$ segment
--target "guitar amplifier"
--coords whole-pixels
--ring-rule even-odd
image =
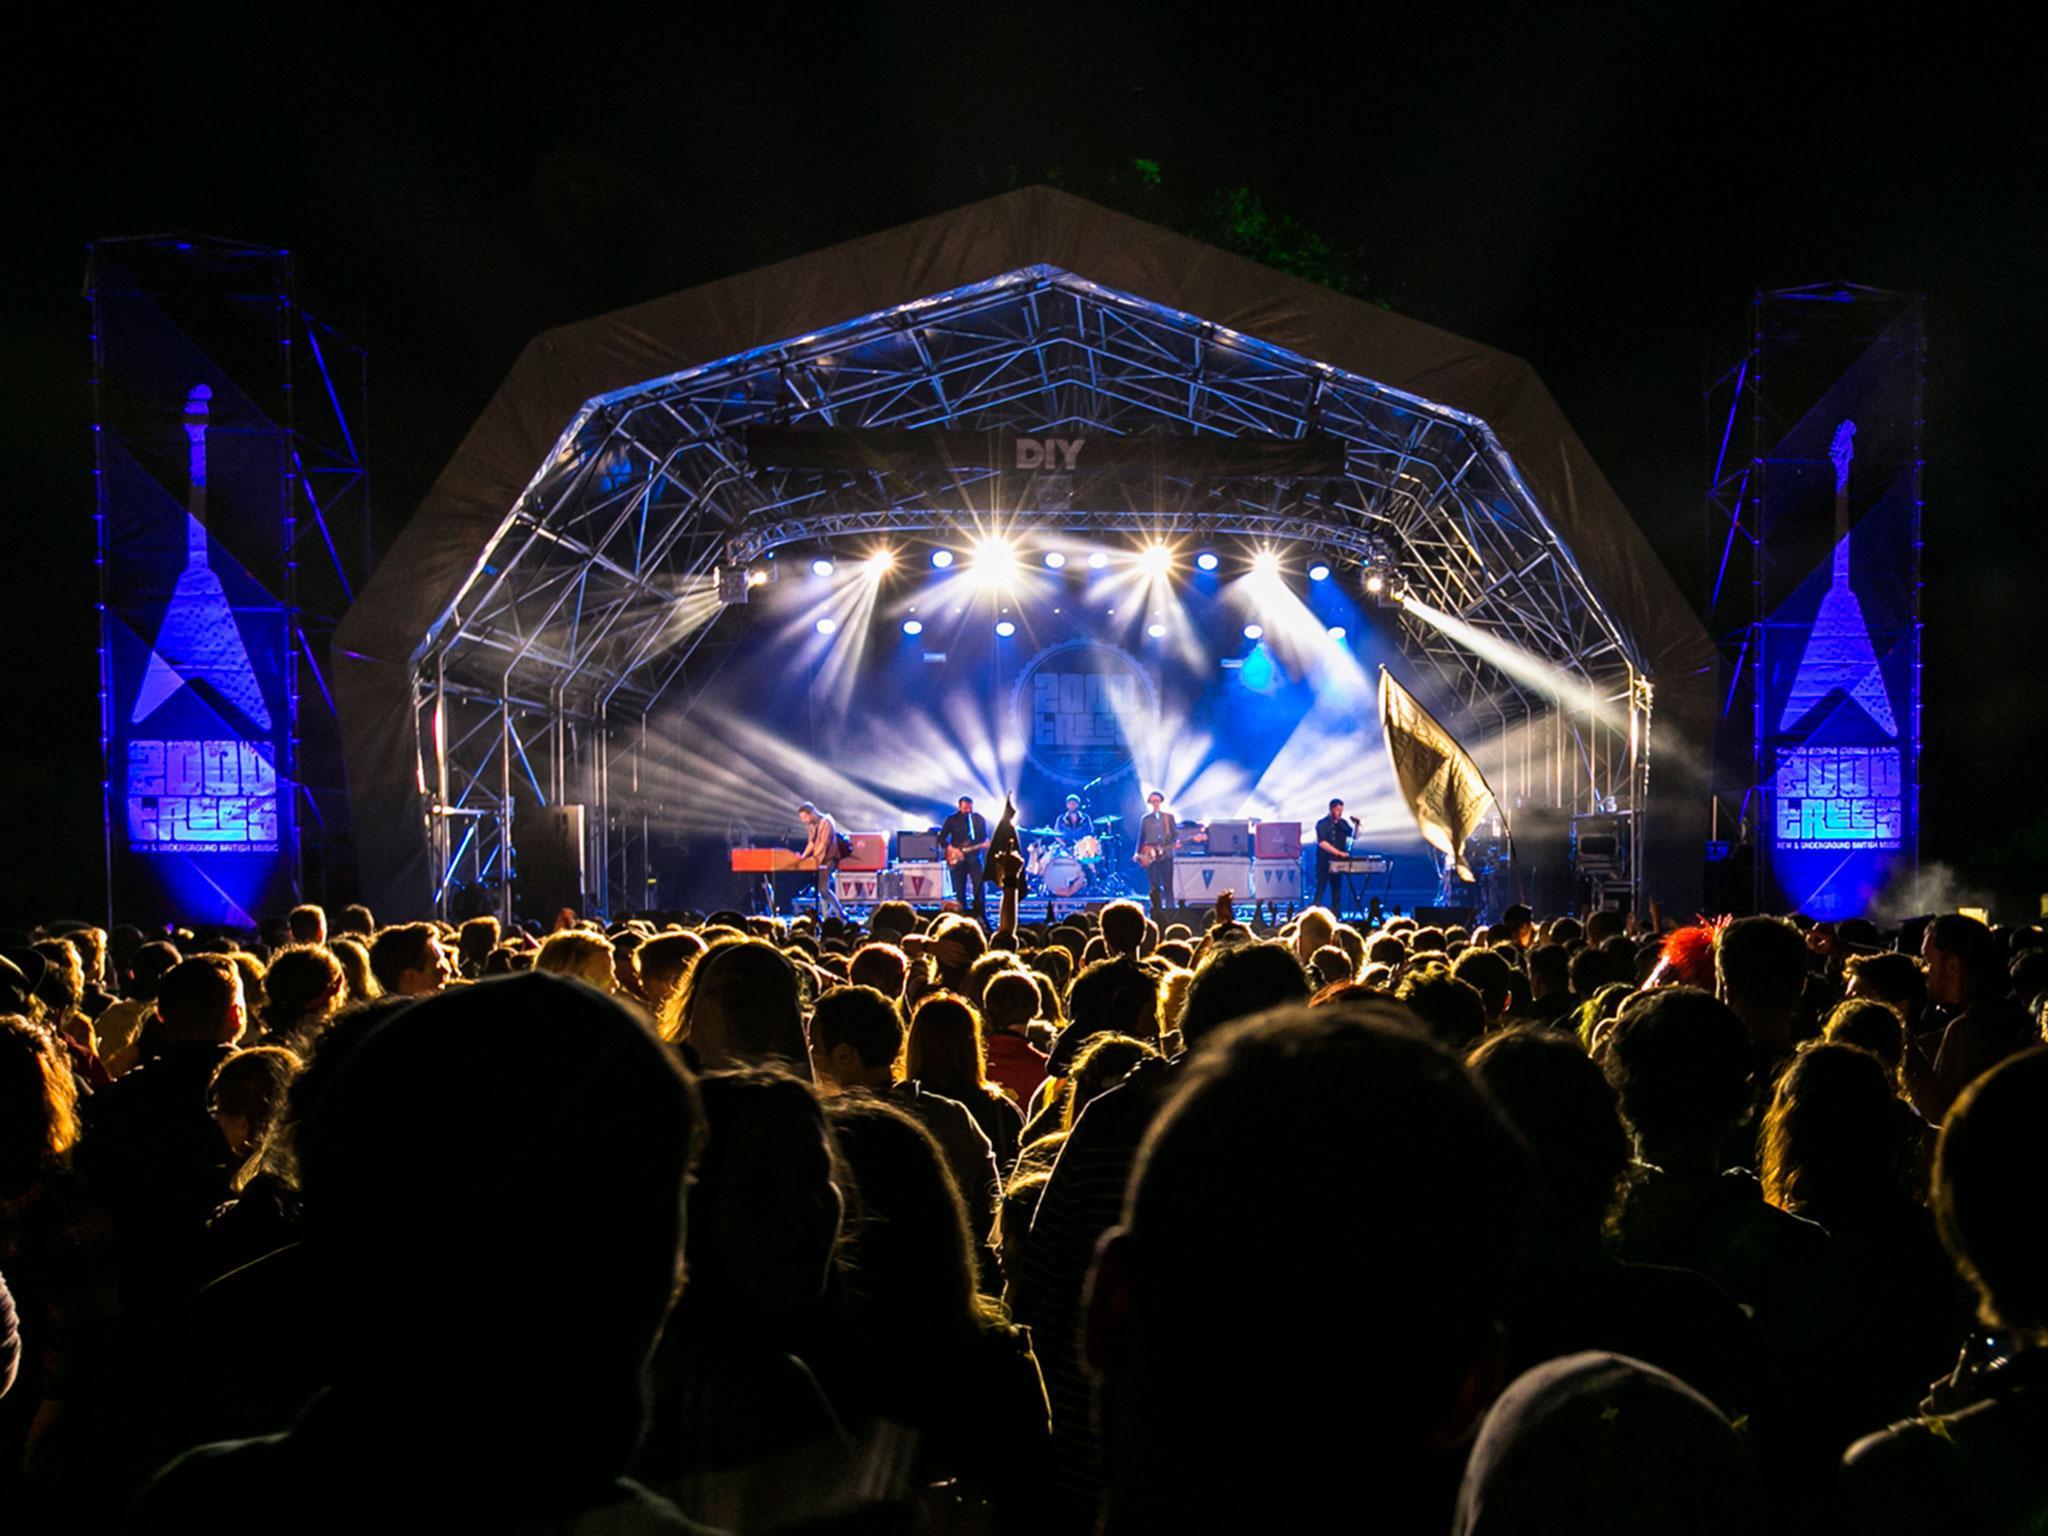
[[[1254,856],[1259,859],[1285,860],[1299,860],[1302,844],[1301,823],[1288,821],[1263,821],[1254,828]]]
[[[881,870],[887,863],[887,839],[885,834],[865,832],[845,833],[852,846],[853,852],[839,865],[842,872],[872,872]]]
[[[1173,862],[1173,898],[1180,903],[1207,903],[1228,890],[1240,901],[1253,900],[1252,862],[1246,858],[1178,857]]]
[[[896,859],[902,863],[925,863],[942,861],[943,855],[938,834],[931,831],[906,831],[898,832],[896,840]]]
[[[1251,853],[1251,824],[1247,821],[1213,821],[1208,824],[1206,850],[1208,856],[1213,858],[1246,857]]]
[[[870,905],[878,900],[880,873],[872,871],[862,871],[850,872],[850,866],[843,863],[836,880],[836,893],[842,902]]]
[[[1253,899],[1268,902],[1299,902],[1303,888],[1301,863],[1298,858],[1288,859],[1259,859],[1252,863]]]

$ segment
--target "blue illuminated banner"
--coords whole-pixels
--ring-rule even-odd
[[[1775,836],[1779,850],[1811,851],[1898,850],[1903,846],[1905,806],[1901,754],[1896,747],[1800,747],[1782,755],[1774,782]]]
[[[92,276],[97,355],[99,529],[105,600],[102,612],[103,729],[114,914],[128,922],[252,926],[293,899],[291,615],[277,595],[285,574],[284,513],[289,462],[273,399],[263,404],[195,342],[191,325],[244,359],[275,356],[277,312],[265,291],[283,272],[273,253],[232,253],[226,296],[209,308],[184,292],[164,300],[123,260],[122,253],[96,252]]]

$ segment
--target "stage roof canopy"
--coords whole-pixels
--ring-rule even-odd
[[[1236,534],[1386,563],[1423,603],[1585,685],[1587,786],[1640,803],[1644,757],[1595,736],[1646,732],[1653,684],[1661,735],[1704,741],[1712,716],[1712,642],[1533,371],[1521,360],[1046,188],[1031,188],[544,334],[530,344],[345,618],[333,654],[365,892],[391,912],[426,910],[454,877],[453,840],[495,814],[514,764],[541,799],[605,799],[602,738],[689,694],[723,642],[718,575],[785,544],[979,523],[1128,537]],[[1210,477],[1187,452],[1163,454],[1138,492],[1059,475],[1020,481],[984,462],[928,477],[859,453],[887,433],[1292,440],[1325,467]],[[1403,616],[1402,646],[1480,722],[1534,720],[1558,700],[1438,626]],[[802,429],[844,438],[839,454],[785,451]],[[581,778],[574,737],[594,754]],[[528,748],[551,741],[545,772]]]

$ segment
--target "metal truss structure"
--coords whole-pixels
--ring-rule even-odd
[[[1410,609],[1397,612],[1402,646],[1464,711],[1464,728],[1497,740],[1502,799],[1581,810],[1638,808],[1646,790],[1651,689],[1642,655],[1602,604],[1486,421],[1174,311],[1039,265],[587,401],[556,443],[413,658],[420,781],[439,910],[511,910],[508,870],[515,812],[565,803],[587,804],[594,899],[607,912],[630,910],[646,884],[646,829],[660,814],[638,798],[639,773],[730,651],[745,613],[743,568],[790,544],[828,547],[886,534],[961,536],[976,528],[1121,539],[1238,537],[1392,570],[1398,587],[1533,664],[1508,672]],[[991,469],[970,467],[910,485],[898,473],[784,468],[749,461],[744,432],[751,425],[1335,439],[1344,471],[1333,480],[1157,478],[1137,498],[1093,499],[1084,486],[1041,475],[1029,504],[1001,505],[1008,482]]]
[[[1812,395],[1874,367],[1862,351],[1880,327],[1910,313],[1915,330],[1906,403],[1887,398],[1885,408],[1906,414],[1912,522],[1903,569],[1894,575],[1909,594],[1913,653],[1905,735],[1915,831],[1910,856],[1917,861],[1917,810],[1922,713],[1920,639],[1924,344],[1918,296],[1859,284],[1832,282],[1756,292],[1751,303],[1749,345],[1739,360],[1710,382],[1703,396],[1710,468],[1704,499],[1707,568],[1712,574],[1705,613],[1721,656],[1723,681],[1713,761],[1713,845],[1717,859],[1746,848],[1747,860],[1719,892],[1725,906],[1764,911],[1782,894],[1771,887],[1765,803],[1774,774],[1764,657],[1773,610],[1783,594],[1770,592],[1772,570],[1790,564],[1773,520],[1774,480],[1793,468],[1779,440]],[[1803,336],[1795,317],[1804,310],[1835,317],[1854,313],[1862,324],[1852,328],[1855,343],[1837,359],[1837,370],[1820,383],[1774,377]]]
[[[242,552],[282,614],[287,655],[282,660],[284,723],[276,779],[291,797],[291,837],[282,849],[292,898],[326,899],[336,846],[346,841],[349,816],[338,719],[328,673],[331,636],[373,565],[370,482],[359,439],[367,413],[367,351],[299,303],[293,257],[286,250],[201,235],[111,237],[92,242],[85,296],[92,312],[95,467],[103,833],[110,914],[114,904],[118,766],[111,759],[115,722],[106,574],[110,557],[105,411],[107,300],[155,292],[138,274],[146,270],[163,287],[209,290],[256,317],[275,337],[264,364],[235,380],[264,411],[278,463],[275,540]],[[195,333],[189,342],[204,349],[221,338]]]

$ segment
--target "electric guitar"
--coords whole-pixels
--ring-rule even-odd
[[[1853,454],[1854,422],[1844,420],[1837,429],[1829,452],[1835,471],[1835,536],[1830,581],[1810,630],[1778,723],[1778,732],[1789,734],[1817,723],[1813,712],[1837,694],[1847,694],[1887,736],[1896,737],[1898,729],[1865,618],[1850,582],[1850,539],[1847,486]]]
[[[271,729],[271,718],[228,598],[219,579],[208,563],[206,438],[211,390],[203,383],[190,390],[182,419],[188,441],[187,562],[165,611],[131,715],[131,724],[140,724],[186,685],[204,682],[215,697],[241,715],[246,723],[265,733]]]
[[[963,847],[950,845],[945,851],[945,859],[949,867],[956,866],[967,857],[990,847],[988,840]]]

